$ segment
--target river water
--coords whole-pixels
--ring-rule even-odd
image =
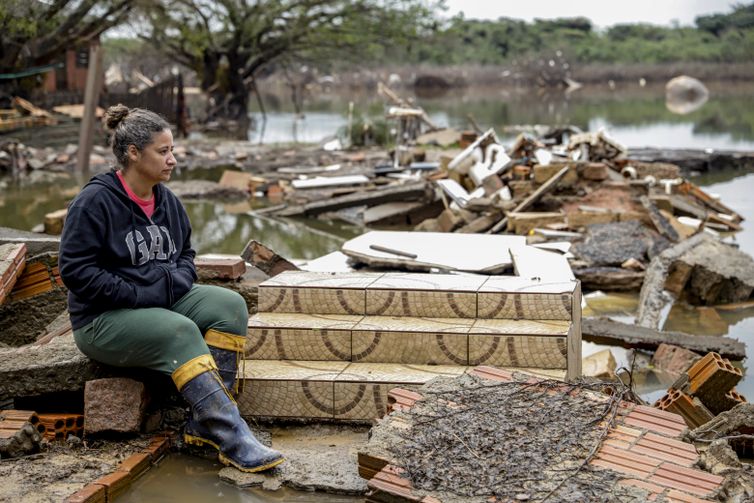
[[[698,110],[687,115],[674,115],[665,106],[663,89],[624,84],[613,90],[606,86],[580,90],[566,98],[561,93],[545,94],[517,90],[479,89],[449,92],[443,96],[415,99],[438,124],[468,129],[468,113],[484,128],[494,127],[505,144],[515,136],[507,127],[518,124],[574,124],[588,131],[603,128],[628,147],[700,148],[754,150],[754,110],[750,105],[754,85],[710,85],[710,100]],[[337,250],[344,241],[361,233],[361,229],[333,222],[271,218],[251,215],[246,207],[215,202],[187,202],[187,207],[194,230],[193,241],[198,252],[239,253],[250,238],[258,239],[288,258],[309,259]],[[295,492],[272,495],[259,491],[237,489],[218,480],[216,463],[183,456],[171,456],[141,479],[119,501],[172,501],[197,502],[217,499],[240,502],[275,501],[336,501]],[[354,115],[377,117],[385,110],[376,95],[335,93],[307,101],[303,117],[295,115],[284,99],[266,99],[268,118],[262,129],[259,114],[255,114],[257,127],[248,133],[250,142],[318,142],[346,126],[349,101],[354,103]],[[51,181],[46,174],[37,173],[21,182],[0,179],[0,225],[29,230],[41,222],[46,213],[65,207],[83,181],[62,173]],[[735,337],[754,348],[754,309],[733,312],[703,311],[679,305],[671,310],[663,328],[691,333]],[[735,239],[742,250],[754,255],[754,173],[736,171],[705,174],[693,177],[691,181],[720,196],[722,201],[747,219]],[[632,321],[636,307],[636,295],[589,296],[586,315],[608,315],[622,321]],[[663,378],[650,372],[637,379],[640,393],[649,401],[658,398],[669,385]],[[736,388],[750,400],[754,400],[754,371]],[[620,365],[629,366],[626,350],[611,348]],[[44,133],[25,140],[36,146],[44,146]],[[584,342],[584,356],[603,348]],[[209,173],[217,181],[221,172]]]

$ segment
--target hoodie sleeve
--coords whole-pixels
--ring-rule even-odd
[[[68,289],[77,296],[86,301],[101,304],[107,304],[114,309],[137,307],[137,292],[135,286],[99,266],[98,259],[103,251],[102,246],[106,238],[106,223],[104,218],[94,216],[81,206],[74,205],[69,210],[61,239],[59,259],[59,269],[62,280]]]
[[[197,275],[194,262],[195,251],[191,246],[191,226],[186,212],[181,203],[177,201],[180,211],[180,224],[182,228],[184,239],[182,243],[176,243],[179,253],[176,263],[176,269],[173,281],[173,296],[174,302],[178,300],[189,291],[197,279]]]

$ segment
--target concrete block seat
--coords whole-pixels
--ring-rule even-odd
[[[239,401],[243,415],[271,417],[314,417],[354,420],[374,419],[385,413],[387,391],[397,385],[418,386],[438,375],[458,375],[479,364],[530,371],[547,378],[571,379],[581,375],[581,287],[577,281],[551,283],[517,277],[407,273],[359,273],[337,274],[288,271],[271,278],[259,286],[259,312],[250,319],[245,354],[245,390]]]

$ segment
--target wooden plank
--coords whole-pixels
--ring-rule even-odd
[[[726,358],[734,360],[743,360],[746,356],[745,345],[738,340],[726,337],[693,335],[677,332],[663,332],[649,328],[626,324],[604,318],[590,318],[582,320],[582,333],[583,339],[593,343],[654,351],[662,343],[680,346],[703,355],[713,351]]]
[[[89,52],[89,62],[85,92],[84,115],[81,122],[79,138],[79,146],[76,167],[77,172],[87,172],[89,168],[89,159],[93,143],[95,114],[99,97],[101,84],[102,62],[102,50],[98,41],[90,43]]]
[[[372,191],[363,191],[309,203],[300,206],[290,207],[277,213],[281,216],[315,215],[329,211],[335,211],[344,208],[360,205],[372,206],[388,202],[397,201],[417,200],[423,198],[427,195],[427,187],[425,182],[406,185],[392,186]]]
[[[570,167],[567,165],[538,188],[515,208],[512,212],[522,212],[528,208],[556,186],[559,181],[568,173]],[[506,217],[488,231],[488,233],[496,233],[507,226],[508,219]]]

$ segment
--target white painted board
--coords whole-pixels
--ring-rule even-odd
[[[315,177],[307,179],[291,181],[291,185],[296,189],[319,188],[324,187],[354,185],[369,183],[369,178],[363,175],[346,175],[348,176],[332,177]]]
[[[513,266],[509,251],[510,247],[525,246],[525,237],[509,235],[468,234],[398,231],[370,231],[341,245],[342,252],[360,262],[373,266],[425,271],[436,269],[447,271],[459,271],[498,274]],[[393,250],[397,253],[380,251],[385,249]],[[381,250],[372,249],[373,244]]]

